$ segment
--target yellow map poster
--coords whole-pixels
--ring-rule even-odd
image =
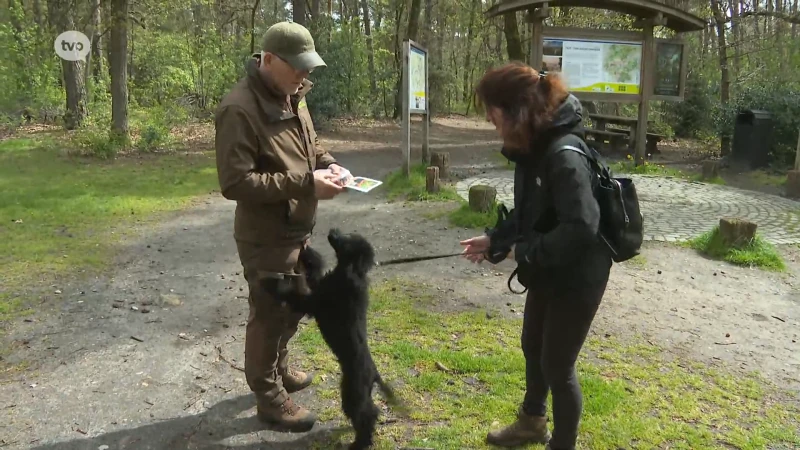
[[[568,87],[572,91],[613,93],[618,94],[638,94],[640,90],[640,80],[642,53],[642,44],[636,42],[566,39],[544,39],[542,69],[546,71],[561,72]]]
[[[409,60],[409,106],[411,111],[415,110],[426,111],[426,84],[425,61],[426,55],[423,51],[410,45]]]

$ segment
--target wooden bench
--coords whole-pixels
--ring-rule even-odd
[[[585,134],[594,138],[593,140],[602,147],[606,147],[605,143],[608,142],[608,148],[612,151],[624,150],[629,137],[628,133],[603,130],[593,129],[586,129]]]

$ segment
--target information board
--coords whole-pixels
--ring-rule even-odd
[[[622,94],[639,94],[642,64],[642,43],[629,41],[556,38],[544,38],[543,43],[542,70],[561,73],[570,91]]]
[[[662,42],[656,41],[656,57],[655,78],[653,88],[653,94],[658,96],[681,97],[681,76],[683,52],[684,47],[681,43]]]
[[[427,163],[429,159],[429,133],[430,117],[429,110],[430,106],[427,102],[428,87],[427,60],[428,53],[426,49],[409,39],[404,39],[403,44],[402,89],[401,95],[402,101],[401,120],[402,140],[401,147],[403,154],[403,173],[408,177],[411,172],[411,114],[423,115],[422,126],[422,160]]]
[[[409,81],[409,104],[412,111],[418,111],[422,112],[426,111],[426,82],[425,63],[426,53],[420,49],[413,46],[409,46],[409,70],[410,74]]]

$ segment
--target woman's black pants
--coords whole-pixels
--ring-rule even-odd
[[[526,362],[526,392],[522,410],[528,415],[545,416],[548,392],[552,392],[553,410],[553,431],[550,445],[553,450],[571,450],[575,448],[582,408],[582,395],[575,368],[577,357],[584,343],[606,288],[607,281],[593,284],[581,284],[571,287],[531,286],[526,298],[522,335],[522,347]]]

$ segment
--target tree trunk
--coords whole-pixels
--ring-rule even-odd
[[[17,16],[15,9],[19,8],[18,11],[22,15],[24,21],[24,6],[20,0],[18,8],[16,5],[16,0],[8,0],[9,6],[8,10],[11,16],[10,19],[11,24],[14,31],[13,33],[18,43],[20,51],[25,51],[26,47],[25,43],[22,37],[23,30],[22,25],[20,21]]]
[[[305,0],[292,0],[292,17],[293,21],[301,25],[306,26],[306,5]]]
[[[726,39],[726,35],[725,18],[720,4],[720,0],[711,0],[712,11],[714,15],[715,26],[717,33],[719,60],[721,72],[721,79],[720,100],[724,107],[729,103],[730,91],[730,83],[729,62]],[[722,156],[728,155],[730,151],[730,136],[726,130],[722,134],[720,144],[720,152]]]
[[[42,11],[41,4],[40,0],[33,0],[33,10],[34,20],[37,26],[37,34],[39,37],[43,33],[44,21],[42,17]]]
[[[367,48],[369,78],[370,82],[370,91],[372,99],[378,99],[378,92],[376,79],[375,64],[373,41],[371,29],[369,7],[368,0],[360,0],[363,17]],[[373,115],[378,116],[378,108],[373,108]]]
[[[111,0],[112,24],[110,40],[110,62],[112,109],[112,131],[124,138],[128,139],[128,88],[127,84],[128,68],[128,38],[129,16],[129,0]]]
[[[251,36],[250,47],[250,53],[251,55],[255,53],[255,37],[256,32],[255,23],[255,19],[261,0],[255,0],[254,4],[251,10],[250,21],[250,32]]]
[[[433,9],[433,0],[425,0],[424,11],[424,20],[423,25],[422,44],[430,51],[431,49],[431,44],[433,29],[432,31]]]
[[[376,34],[380,33],[381,28],[383,21],[383,15],[381,10],[377,9],[374,14],[374,21],[373,32]]]
[[[101,15],[102,9],[101,0],[92,0],[92,34],[91,38],[92,44],[91,58],[92,62],[92,75],[96,83],[97,81],[98,83],[105,69],[104,66],[103,53],[102,49],[103,47],[102,30],[101,28],[102,24]]]
[[[320,18],[321,6],[321,0],[312,0],[311,7],[311,17],[312,21],[316,21]]]
[[[466,50],[464,54],[463,93],[463,98],[467,103],[467,110],[465,114],[469,114],[469,109],[471,104],[469,100],[471,89],[469,75],[471,74],[472,58],[472,44],[474,33],[474,26],[476,11],[479,7],[481,3],[481,0],[473,0],[471,5],[468,25],[467,29],[466,46]]]
[[[514,12],[504,14],[504,32],[506,37],[508,58],[513,61],[525,61],[525,56],[521,41],[515,12]]]
[[[82,125],[87,114],[86,99],[86,87],[84,75],[84,61],[69,61],[61,59],[63,78],[63,84],[66,95],[66,111],[64,117],[64,125],[66,129],[71,130],[78,128]],[[48,14],[50,23],[60,30],[71,30],[75,29],[72,12],[62,0],[49,0],[48,5]]]
[[[407,33],[406,38],[413,40],[417,40],[418,38],[419,21],[421,10],[421,0],[411,0],[411,4],[409,12]]]
[[[394,51],[394,66],[395,70],[398,75],[396,81],[393,99],[394,106],[392,115],[393,119],[398,119],[400,112],[400,106],[397,104],[400,99],[400,91],[402,88],[402,56],[401,29],[401,19],[403,15],[405,2],[398,2],[398,8],[395,13]]]
[[[741,73],[741,46],[742,40],[740,39],[741,35],[738,5],[736,0],[730,2],[730,8],[731,22],[730,26],[732,31],[734,55],[733,62],[733,66],[734,78],[737,73]]]
[[[800,21],[796,22],[791,22],[791,39],[794,43],[798,36],[798,28],[800,28]],[[790,59],[793,60],[795,59],[797,53],[800,49],[798,49],[798,45],[791,45],[790,48]],[[799,12],[800,12],[798,0],[794,0],[792,8],[792,15],[797,17]]]

